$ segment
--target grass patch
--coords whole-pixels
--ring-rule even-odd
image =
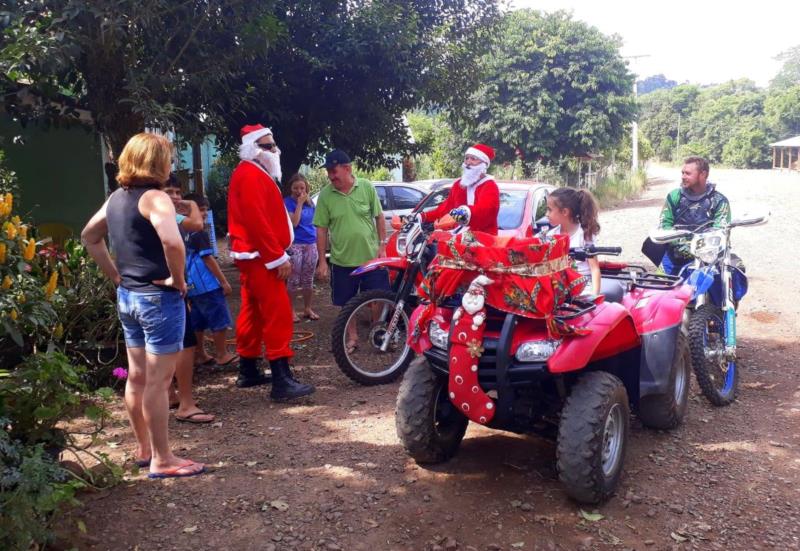
[[[645,171],[640,169],[634,172],[615,173],[599,181],[593,190],[592,190],[600,205],[604,209],[612,207],[628,199],[636,197],[645,189],[647,181],[647,176]]]

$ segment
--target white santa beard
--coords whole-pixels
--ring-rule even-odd
[[[471,167],[462,164],[462,175],[460,181],[460,186],[464,188],[471,186],[478,182],[485,173],[488,168],[485,163],[481,163]]]
[[[261,151],[257,159],[257,160],[263,164],[266,169],[275,181],[281,181],[282,173],[280,162],[280,155],[269,151]]]

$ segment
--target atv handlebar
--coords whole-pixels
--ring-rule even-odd
[[[601,255],[616,256],[620,255],[622,251],[622,247],[599,247],[592,245],[580,248],[570,248],[569,253],[570,257],[579,261],[583,261],[589,258],[599,256]]]

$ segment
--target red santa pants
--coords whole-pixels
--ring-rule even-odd
[[[260,259],[236,261],[236,265],[240,272],[241,294],[241,307],[236,324],[236,334],[237,352],[242,357],[256,358],[262,356],[262,343],[266,350],[265,357],[269,360],[294,356],[289,344],[293,334],[292,308],[285,281],[279,280],[274,270],[268,270]]]

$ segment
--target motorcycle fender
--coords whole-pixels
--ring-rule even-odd
[[[635,347],[639,345],[640,340],[633,321],[627,311],[622,305],[615,303],[602,303],[591,313],[576,320],[580,326],[592,330],[589,334],[565,339],[548,361],[548,370],[555,375],[583,369],[591,362],[610,357]]]
[[[687,282],[694,290],[692,299],[695,299],[709,291],[709,290],[714,283],[717,272],[711,265],[700,269],[692,271],[689,276]]]
[[[408,259],[401,257],[385,257],[372,260],[355,269],[350,275],[355,276],[361,275],[381,268],[386,268],[392,270],[403,270],[407,268],[408,264]]]
[[[642,344],[640,360],[640,398],[650,395],[663,394],[669,391],[669,378],[675,351],[675,347],[681,327],[677,324],[642,336]]]

